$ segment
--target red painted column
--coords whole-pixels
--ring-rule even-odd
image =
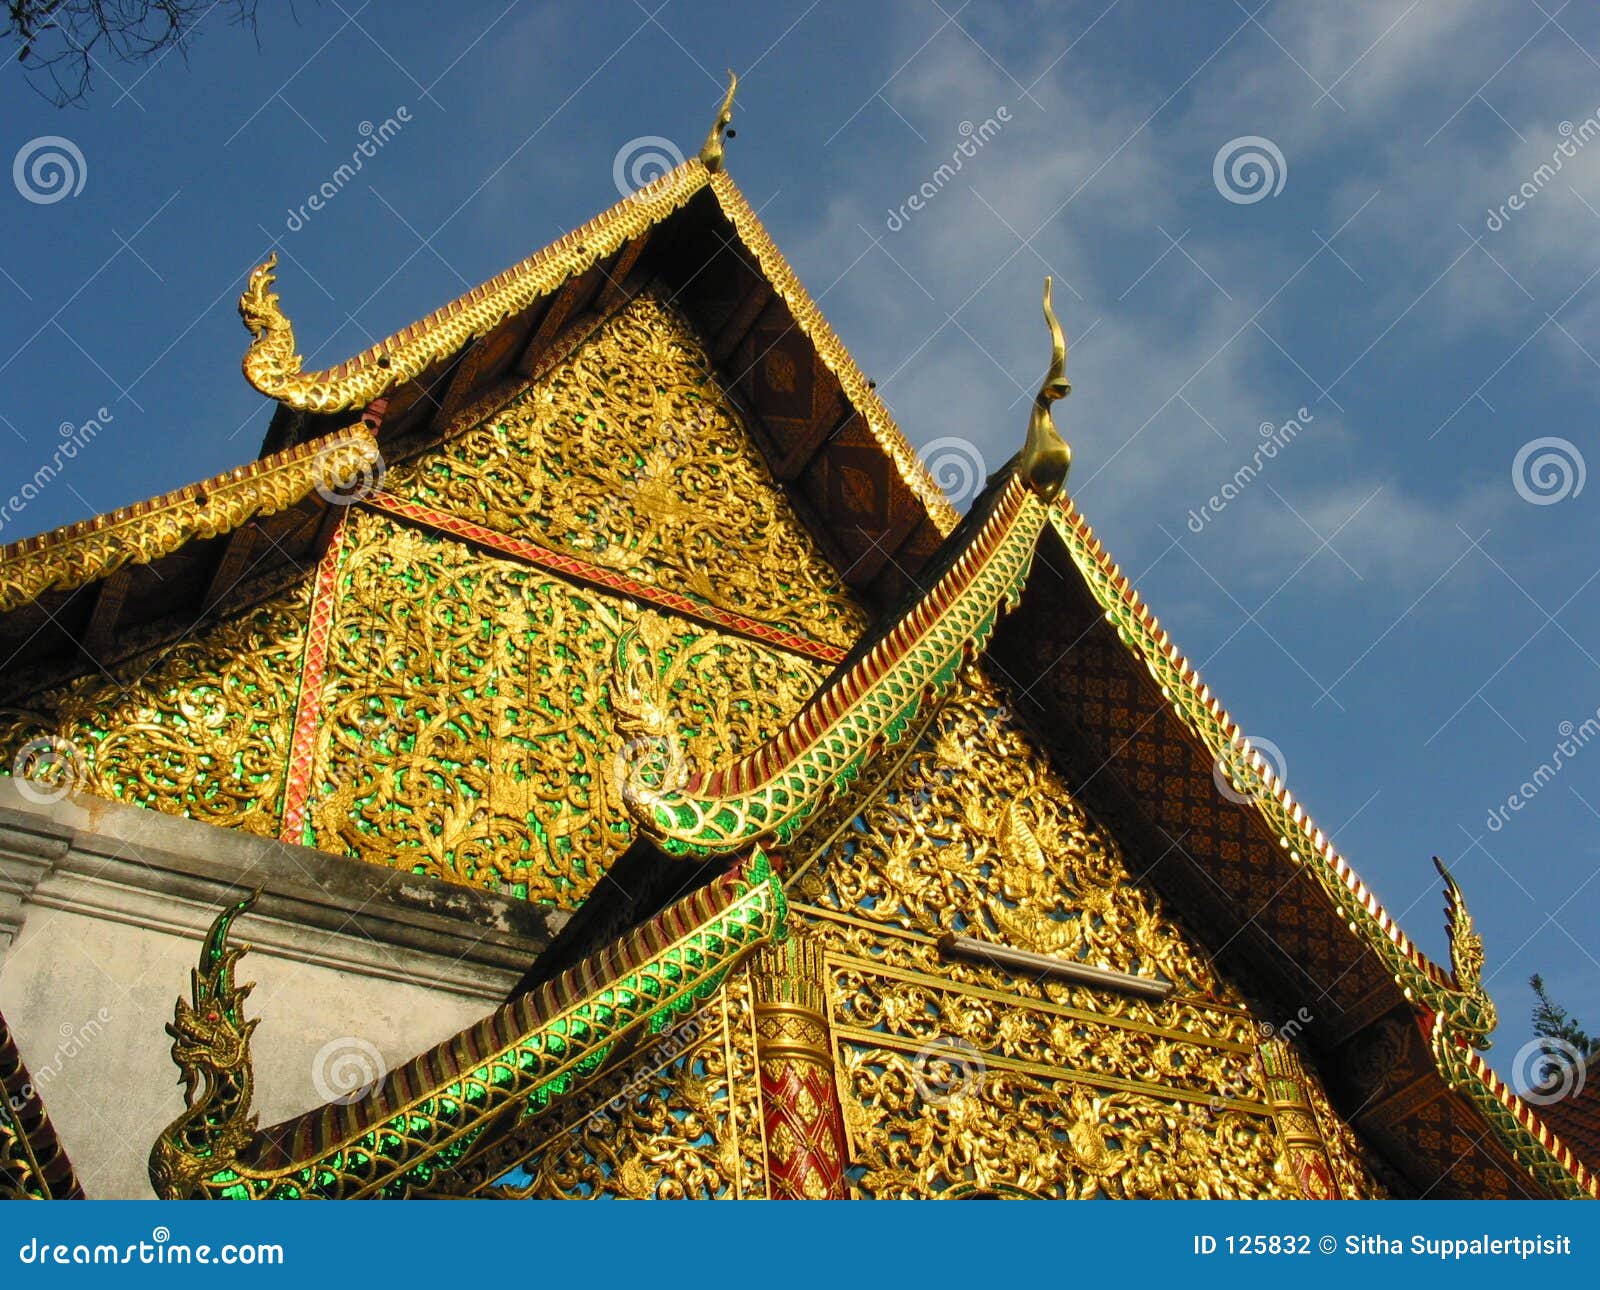
[[[774,1199],[846,1199],[849,1194],[845,1178],[846,1142],[827,1019],[825,983],[820,946],[797,930],[784,943],[762,950],[752,966],[759,1079],[767,1154],[769,1194]]]

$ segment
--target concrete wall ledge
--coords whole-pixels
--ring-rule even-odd
[[[53,802],[34,801],[9,778],[0,778],[0,960],[25,921],[27,905],[59,909],[170,934],[199,938],[223,905],[260,886],[263,895],[239,929],[239,939],[276,956],[491,1000],[499,1000],[567,920],[563,911],[122,803],[73,793]]]

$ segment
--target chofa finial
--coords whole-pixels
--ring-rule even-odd
[[[1027,437],[1019,464],[1020,471],[1038,496],[1047,503],[1061,492],[1070,467],[1071,451],[1054,426],[1050,405],[1071,392],[1071,384],[1065,379],[1066,345],[1063,332],[1052,307],[1052,278],[1047,276],[1044,283],[1043,310],[1052,337],[1052,355],[1049,369],[1034,401]]]
[[[1462,1015],[1451,1020],[1452,1031],[1475,1047],[1485,1049],[1491,1046],[1489,1036],[1497,1024],[1497,1011],[1484,986],[1482,978],[1485,956],[1483,941],[1476,929],[1459,886],[1444,862],[1435,855],[1434,864],[1445,884],[1445,910],[1453,987],[1463,1001]]]
[[[724,151],[723,138],[732,116],[732,107],[738,81],[736,74],[729,68],[729,84],[715,121],[699,154],[699,158],[709,171],[715,173],[723,168]]]

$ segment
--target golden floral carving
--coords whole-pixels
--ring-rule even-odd
[[[518,1170],[478,1192],[484,1198],[676,1198],[727,1199],[764,1197],[766,1193],[750,987],[746,971],[732,975],[720,993],[678,1029],[695,1026],[693,1043],[675,1046],[670,1034],[574,1098],[570,1108],[552,1119],[551,1131]]]
[[[868,1196],[923,1196],[972,1191],[1060,1196],[1279,1196],[1293,1194],[1293,1182],[1279,1171],[1280,1138],[1258,1055],[1258,1026],[1237,990],[1217,973],[1151,891],[1134,879],[1115,839],[1077,805],[1000,689],[979,671],[970,671],[899,770],[840,833],[837,812],[809,828],[810,845],[825,848],[799,882],[795,915],[825,950],[840,1089],[857,1187]],[[936,937],[950,930],[1174,983],[1174,996],[1154,1002],[940,958]],[[1364,1189],[1340,1143],[1340,1185]]]
[[[0,710],[0,773],[9,772],[19,751],[44,736],[64,740],[71,751],[73,787],[102,796],[272,837],[280,825],[285,771],[309,597],[309,582],[304,582],[167,649],[155,658],[133,658],[116,667],[110,679],[97,671],[43,695],[29,710]]]
[[[417,462],[395,466],[386,477],[387,490],[620,571],[649,584],[843,645],[851,644],[867,622],[777,487],[712,371],[711,359],[680,312],[648,294],[632,301],[521,396]]]
[[[532,899],[575,905],[629,842],[630,827],[624,801],[638,737],[614,706],[648,705],[690,759],[723,757],[781,724],[811,693],[819,678],[817,665],[577,586],[547,572],[475,553],[461,544],[365,512],[352,514],[333,623],[313,781],[311,825],[317,847],[466,883],[517,890]]]

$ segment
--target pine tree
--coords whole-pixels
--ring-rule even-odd
[[[1600,1039],[1591,1038],[1582,1028],[1576,1019],[1550,998],[1541,976],[1535,972],[1528,981],[1539,1001],[1533,1012],[1533,1028],[1536,1035],[1548,1041],[1542,1048],[1544,1062],[1539,1077],[1541,1083],[1553,1082],[1561,1077],[1565,1069],[1571,1065],[1575,1054],[1580,1058],[1600,1052]]]

